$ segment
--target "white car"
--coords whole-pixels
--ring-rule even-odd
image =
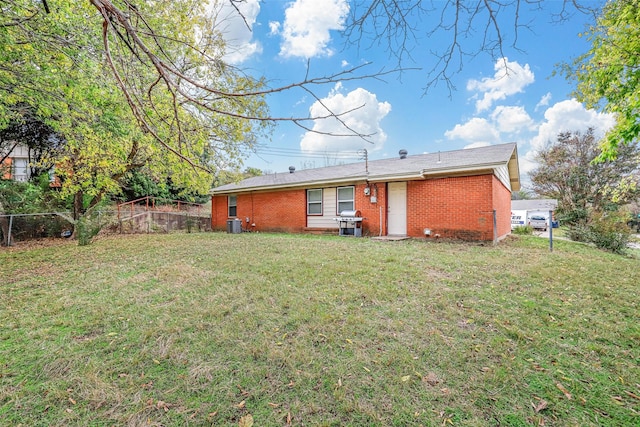
[[[534,229],[541,229],[546,232],[548,225],[547,219],[543,216],[538,215],[534,215],[529,218],[528,225],[532,227]]]

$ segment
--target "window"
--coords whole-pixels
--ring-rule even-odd
[[[355,205],[354,198],[355,192],[354,187],[338,187],[337,190],[337,200],[338,214],[345,210],[355,210]]]
[[[323,193],[322,189],[311,189],[307,191],[307,215],[322,215],[323,211],[323,205],[322,203]]]
[[[24,182],[28,181],[29,176],[28,163],[28,159],[19,158],[15,158],[13,164],[14,169],[13,174],[13,179],[16,181]]]
[[[231,217],[236,217],[237,215],[237,196],[233,195],[235,196],[228,196],[228,216]]]

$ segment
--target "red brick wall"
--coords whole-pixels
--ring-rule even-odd
[[[254,231],[302,232],[306,226],[306,191],[303,189],[268,192],[237,194],[237,212],[236,217],[243,221],[243,228],[248,228]],[[212,196],[212,228],[216,230],[225,230],[228,218],[228,196],[224,195]],[[249,217],[249,224],[245,221]]]
[[[431,239],[437,234],[443,238],[451,238],[467,240],[493,240],[493,234],[493,175],[483,175],[479,176],[446,178],[421,181],[412,181],[407,184],[407,235],[414,237],[424,237],[423,229],[428,228],[432,231]]]
[[[227,210],[227,197],[223,195],[213,196],[211,199],[212,202],[211,207],[211,226],[213,230],[226,230]]]
[[[511,192],[495,175],[493,178],[493,201],[494,209],[496,209],[497,229],[497,235],[498,239],[502,239],[511,232]]]
[[[498,237],[503,237],[510,232],[511,195],[509,190],[492,174],[478,176],[447,178],[419,181],[411,181],[407,183],[407,234],[412,237],[424,237],[423,229],[428,228],[432,230],[432,239],[437,233],[443,238],[452,238],[468,240],[490,240],[494,239],[493,228],[493,209],[496,209]],[[248,226],[244,218],[249,217],[249,228],[260,231],[304,232],[306,225],[306,189],[241,194],[237,195],[237,217],[243,220],[243,227]],[[385,183],[369,184],[370,193],[367,197],[364,191],[366,184],[355,185],[355,207],[366,218],[363,222],[363,234],[368,236],[387,235],[387,187]],[[212,229],[226,230],[227,212],[227,195],[212,196]],[[377,203],[371,203],[371,196],[377,197]],[[253,222],[256,226],[250,227]]]
[[[364,219],[362,224],[363,228],[363,235],[368,236],[378,236],[381,232],[380,214],[382,213],[382,235],[386,235],[386,185],[383,183],[369,184],[370,195],[366,196],[364,191],[368,184],[360,184],[355,187],[355,208],[361,211],[361,214]],[[377,203],[371,203],[372,197],[377,197]]]

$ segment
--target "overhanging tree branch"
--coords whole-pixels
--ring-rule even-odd
[[[348,22],[343,33],[347,39],[346,43],[365,48],[381,47],[397,60],[398,68],[402,68],[406,62],[412,63],[415,48],[421,43],[428,45],[430,39],[449,40],[441,51],[430,49],[434,65],[426,72],[424,92],[440,83],[444,83],[451,93],[455,88],[451,78],[461,71],[467,61],[481,54],[487,54],[493,62],[506,56],[506,47],[518,50],[519,34],[523,31],[532,31],[533,22],[524,20],[525,8],[540,16],[544,10],[561,8],[557,13],[550,12],[556,23],[562,23],[571,17],[573,13],[594,14],[598,7],[587,0],[564,0],[560,3],[546,2],[542,0],[482,0],[464,1],[460,0],[426,1],[402,0],[357,0],[352,3]],[[511,28],[513,34],[506,35],[505,28]],[[420,27],[412,26],[410,22],[420,22]]]

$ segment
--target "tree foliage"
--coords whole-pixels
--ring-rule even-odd
[[[562,223],[568,226],[568,236],[573,240],[589,242],[600,248],[617,253],[625,252],[630,232],[627,226],[628,216],[619,207],[637,199],[640,194],[640,172],[638,168],[640,157],[640,148],[635,145],[624,145],[619,147],[616,158],[595,162],[600,154],[599,141],[595,138],[593,129],[589,129],[586,133],[563,133],[559,135],[557,141],[538,153],[537,159],[539,166],[530,174],[534,189],[539,195],[558,199],[558,216]]]
[[[36,117],[64,138],[64,149],[56,160],[57,171],[63,182],[63,193],[74,195],[76,216],[96,205],[104,196],[118,192],[126,173],[144,166],[150,175],[160,180],[169,179],[177,187],[206,193],[211,182],[211,173],[222,168],[238,168],[245,153],[279,121],[290,121],[307,130],[306,121],[333,116],[343,123],[346,135],[368,137],[351,129],[341,118],[346,112],[327,111],[319,117],[275,117],[270,115],[264,97],[286,90],[299,89],[311,93],[314,86],[368,76],[359,74],[362,66],[327,76],[313,77],[281,87],[268,87],[264,79],[252,77],[224,62],[225,45],[221,31],[224,26],[208,3],[197,0],[159,0],[152,2],[132,2],[128,0],[102,0],[45,2],[29,0],[0,0],[0,130],[16,119],[14,105],[25,104],[35,112]]]
[[[13,118],[9,123],[6,128],[0,130],[0,163],[1,165],[19,144],[24,144],[28,149],[28,159],[30,170],[29,176],[38,177],[44,173],[46,173],[54,166],[51,161],[55,156],[57,150],[63,142],[61,137],[48,125],[38,118],[30,107],[18,104],[13,108],[18,111],[12,114]]]
[[[602,212],[610,211],[637,198],[639,193],[638,185],[640,178],[638,174],[638,165],[640,158],[640,149],[633,145],[620,147],[618,158],[602,162],[593,162],[600,154],[599,143],[592,128],[585,133],[575,132],[559,133],[557,141],[539,152],[536,159],[539,165],[530,175],[534,191],[542,196],[558,199],[558,213],[566,224],[574,224],[587,219],[591,210]]]
[[[584,35],[590,40],[591,47],[587,53],[579,57],[571,64],[565,64],[563,68],[566,75],[577,82],[575,96],[589,107],[616,114],[617,124],[608,134],[603,144],[603,152],[599,159],[611,159],[618,153],[620,144],[635,144],[640,133],[640,0],[614,0],[607,3],[597,21]]]
[[[128,1],[48,2],[49,14],[40,3],[29,0],[2,0],[0,7],[0,130],[19,119],[16,106],[23,105],[30,109],[38,120],[65,140],[55,160],[57,174],[61,178],[63,195],[73,195],[76,216],[96,205],[105,195],[117,193],[127,172],[144,166],[162,179],[169,179],[178,186],[192,191],[207,192],[211,182],[210,170],[236,162],[244,150],[251,149],[257,138],[268,130],[267,109],[263,94],[258,92],[263,83],[226,66],[220,59],[224,52],[224,46],[213,22],[207,21],[201,2],[191,0],[143,2],[135,6]]]

